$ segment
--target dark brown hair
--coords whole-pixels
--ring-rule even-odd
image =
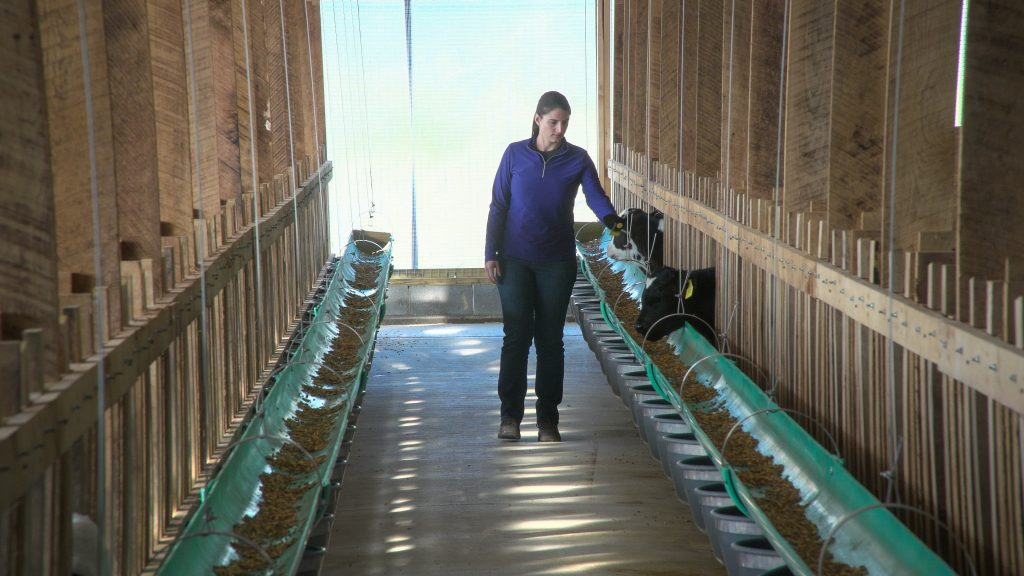
[[[566,113],[571,114],[571,108],[565,96],[556,91],[548,91],[543,94],[538,101],[535,114],[541,117],[555,109],[564,109]],[[535,121],[531,121],[532,138],[536,138],[539,132],[539,128]]]

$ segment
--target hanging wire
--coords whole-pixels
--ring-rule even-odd
[[[590,90],[589,77],[589,55],[588,32],[588,0],[582,0],[584,16],[583,21],[584,35],[583,39],[584,67],[584,91],[585,113],[587,121],[587,128],[585,131],[585,146],[588,151],[590,150],[589,143],[589,137],[591,122],[589,103]]]
[[[253,223],[255,282],[256,317],[255,336],[256,342],[260,343],[261,351],[263,342],[264,311],[262,291],[262,277],[260,241],[259,186],[256,148],[257,144],[254,110],[256,106],[253,95],[253,88],[249,50],[247,0],[241,0],[241,8],[243,39],[244,48],[249,120],[250,154],[252,190],[252,213]]]
[[[321,4],[321,32],[324,75],[325,109],[325,133],[330,134],[338,119],[333,95],[334,89],[330,71],[337,69],[340,63],[333,61],[329,67],[327,63],[327,51],[323,45],[323,38],[327,37],[325,26],[327,21],[323,18],[323,7],[327,4]],[[336,240],[338,226],[340,222],[337,216],[338,207],[336,201],[335,190],[341,186],[329,186],[327,195],[330,242],[330,246],[334,248],[340,245],[340,239]],[[331,30],[336,46],[337,38],[337,30]],[[331,15],[336,11],[332,1]],[[329,152],[333,154],[335,148],[328,147]],[[328,152],[324,152],[325,160],[327,160]]]
[[[349,133],[347,125],[348,121],[346,110],[345,85],[345,80],[339,73],[338,80],[339,98],[341,102],[339,115],[341,119],[345,161],[345,172],[348,185],[347,189],[349,204],[349,218],[350,230],[354,230],[356,226],[356,220],[359,216],[358,198],[355,196],[351,170],[352,162],[349,155],[350,138],[343,137]],[[345,74],[348,75],[347,59],[342,61],[338,38],[342,34],[338,29],[337,18],[338,0],[333,0],[332,5],[332,18],[334,26],[334,40],[336,59],[336,67],[340,69],[344,65]],[[343,18],[343,26],[345,26],[344,4],[342,2]],[[347,42],[347,26],[344,34]],[[353,204],[354,199],[357,203],[354,209]],[[347,55],[347,43],[346,45],[346,57]],[[341,243],[339,238],[339,247]]]
[[[723,188],[724,200],[724,206],[722,254],[724,262],[723,279],[723,293],[727,302],[732,300],[731,294],[732,288],[730,281],[731,276],[730,271],[731,258],[729,253],[728,246],[730,234],[730,225],[732,221],[731,168],[732,110],[734,43],[735,16],[736,0],[732,0],[731,5],[729,39],[728,76],[728,86],[726,104],[725,159]],[[731,323],[731,316],[726,312],[723,316],[724,324],[720,338],[723,350],[728,350],[729,331]],[[735,304],[739,303],[737,298]]]
[[[649,82],[652,75],[651,42],[647,41],[646,46],[646,80],[648,84],[645,88],[645,124],[644,128],[645,140],[644,144],[645,148],[643,161],[644,177],[643,204],[645,209],[647,222],[647,232],[645,241],[648,257],[651,253],[651,227],[651,215],[653,211],[650,201],[651,180],[650,175],[651,150],[650,109],[650,87]],[[648,37],[652,33],[653,17],[653,11],[648,10],[647,19],[647,25]]]
[[[898,482],[901,448],[903,439],[897,428],[896,402],[894,320],[892,316],[894,301],[894,290],[892,278],[895,262],[894,244],[895,238],[895,195],[896,191],[901,85],[901,74],[906,0],[900,0],[896,53],[891,155],[890,162],[891,166],[889,194],[888,249],[888,283],[887,353],[889,357],[886,372],[889,399],[888,416],[890,432],[889,444],[890,456],[890,469],[882,474],[888,481],[886,503],[899,503],[900,498]]]
[[[298,186],[296,180],[296,167],[290,84],[288,60],[288,43],[285,22],[284,0],[279,0],[280,23],[282,47],[282,56],[284,71],[286,105],[289,140],[289,156],[290,160],[289,173],[289,181],[293,212],[293,229],[294,277],[298,294],[303,294],[303,281],[301,277],[299,243],[299,226],[297,196]]]
[[[195,105],[192,112],[193,132],[194,167],[192,171],[195,178],[195,192],[193,201],[199,221],[203,223],[203,230],[197,236],[197,259],[200,275],[200,326],[199,330],[200,350],[200,369],[198,387],[199,391],[206,390],[209,379],[209,359],[206,272],[205,268],[207,228],[203,203],[202,171],[201,167],[200,122],[199,105]],[[190,84],[190,92],[193,104],[198,103],[191,5],[192,0],[183,3],[184,17],[187,23],[185,27],[186,50]],[[205,446],[206,440],[207,426],[201,426],[200,431],[201,441]]]
[[[682,1],[680,8],[681,15],[680,22],[680,39],[679,58],[680,62],[679,79],[679,129],[678,140],[679,144],[678,177],[678,193],[680,197],[685,196],[685,166],[684,162],[685,134],[684,126],[686,121],[685,108],[685,89],[686,85],[685,74],[685,60],[686,0]],[[680,211],[677,239],[679,266],[690,270],[689,259],[689,254],[684,252],[684,228],[682,224],[682,214]],[[679,285],[680,293],[682,293],[682,286]]]
[[[788,49],[788,35],[790,4],[790,0],[785,0],[783,16],[783,31],[781,51],[779,79],[779,97],[777,117],[776,166],[774,183],[772,245],[772,275],[770,284],[771,292],[771,305],[767,329],[775,329],[777,319],[778,299],[777,287],[778,283],[778,244],[781,233],[781,207],[780,202],[782,158],[783,150],[783,128],[786,61]],[[770,376],[772,389],[777,390],[779,364],[780,360],[777,348],[777,339],[768,334],[769,354],[771,359]]]
[[[413,102],[412,35],[412,23],[411,0],[405,0],[405,22],[409,107],[410,139],[412,143],[411,150],[411,162],[412,166],[411,177],[411,246],[412,252],[411,263],[412,269],[418,269],[418,247],[416,197],[416,176],[415,133]]]
[[[99,200],[95,135],[94,105],[92,90],[91,69],[86,20],[85,0],[76,0],[79,29],[79,37],[83,71],[83,85],[86,114],[86,128],[88,147],[89,175],[93,232],[94,296],[94,318],[97,359],[96,363],[97,377],[96,387],[97,415],[96,433],[97,441],[97,491],[96,500],[98,537],[97,542],[97,556],[100,560],[99,574],[110,574],[109,559],[105,552],[107,548],[106,525],[106,478],[105,415],[106,407],[105,384],[105,358],[106,354],[105,327],[106,311],[102,288],[101,219]]]
[[[305,21],[310,80],[313,117],[314,135],[314,140],[317,164],[316,171],[318,186],[318,194],[323,197],[321,169],[323,161],[321,158],[318,110],[316,95],[316,85],[313,64],[313,59],[308,10],[308,5],[304,2],[302,3]]]
[[[359,47],[359,52],[360,70],[362,82],[362,94],[364,129],[364,153],[366,157],[369,182],[369,219],[371,224],[376,210],[375,201],[373,175],[373,163],[370,151],[369,129],[367,120],[368,110],[366,99],[367,86],[365,72],[365,61],[363,47],[361,20],[360,0],[355,0]]]
[[[343,16],[343,24],[345,28],[347,74],[349,98],[349,108],[351,135],[351,141],[354,147],[360,129],[360,110],[357,105],[361,98],[358,92],[364,88],[355,79],[358,56],[356,40],[357,35],[354,11],[351,7],[353,2],[349,0]],[[362,160],[362,155],[365,151],[362,146],[356,146],[352,154],[350,167],[355,181],[354,191],[357,206],[356,221],[360,228],[364,228],[366,224],[364,217],[369,211],[363,212],[366,189],[365,165]]]

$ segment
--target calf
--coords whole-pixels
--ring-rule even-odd
[[[623,261],[636,261],[645,263],[649,274],[662,267],[663,257],[663,214],[657,210],[649,214],[637,208],[630,208],[620,212],[619,216],[626,221],[624,232],[613,237],[612,242],[608,244],[607,249],[608,256],[613,259]]]
[[[647,340],[656,341],[689,323],[708,341],[717,346],[717,337],[714,331],[716,282],[714,268],[684,271],[665,266],[649,277],[641,301],[641,307],[635,326],[638,333],[646,336]],[[659,320],[678,312],[683,312],[688,316],[672,316],[659,322]]]

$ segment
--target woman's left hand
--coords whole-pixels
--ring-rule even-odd
[[[500,281],[501,275],[501,270],[500,263],[496,260],[485,261],[485,268],[488,278],[492,283],[496,284]]]

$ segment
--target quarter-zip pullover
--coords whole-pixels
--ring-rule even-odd
[[[585,150],[563,140],[561,146],[546,160],[532,139],[511,143],[503,154],[494,181],[487,225],[485,249],[485,261],[496,260],[503,256],[536,262],[550,262],[572,260],[575,256],[573,221],[573,208],[578,190],[582,186],[587,204],[600,220],[616,211],[601,186],[595,165]]]

